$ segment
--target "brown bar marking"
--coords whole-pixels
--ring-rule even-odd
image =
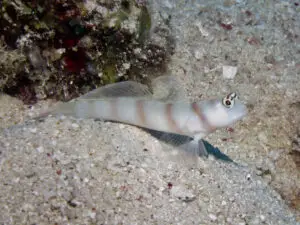
[[[204,127],[207,131],[211,132],[217,129],[215,128],[217,127],[212,126],[208,121],[205,115],[204,115],[196,102],[194,102],[190,105],[192,105],[192,108],[194,112],[197,116],[200,122],[201,123],[202,123]]]
[[[136,104],[137,110],[137,115],[139,120],[140,126],[141,126],[145,127],[147,124],[147,123],[144,107],[144,100],[137,100]]]
[[[168,121],[168,125],[171,131],[175,132],[179,134],[182,134],[183,133],[181,129],[178,127],[176,122],[173,118],[172,111],[173,104],[172,103],[168,103],[167,105],[166,103],[166,112],[165,110],[167,121]]]

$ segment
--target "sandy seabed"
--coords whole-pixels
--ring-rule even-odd
[[[299,154],[295,139],[299,136],[300,106],[300,6],[288,1],[258,1],[251,3],[243,1],[178,1],[149,1],[154,23],[152,37],[154,42],[160,41],[155,34],[155,27],[165,26],[172,32],[176,46],[168,66],[168,74],[177,78],[181,82],[188,100],[199,100],[224,95],[232,91],[238,92],[241,99],[246,102],[249,110],[247,117],[234,126],[232,130],[220,130],[205,139],[234,160],[237,164],[223,162],[213,157],[197,159],[197,164],[190,165],[170,159],[164,145],[143,130],[132,126],[115,123],[90,120],[82,120],[65,117],[56,118],[50,117],[42,121],[29,121],[30,118],[49,106],[49,102],[41,102],[30,109],[14,98],[3,95],[0,99],[1,130],[0,137],[0,212],[0,223],[5,224],[274,224],[299,224],[300,185]],[[228,66],[236,68],[238,73],[225,74]]]

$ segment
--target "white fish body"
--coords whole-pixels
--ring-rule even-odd
[[[244,115],[245,109],[240,102],[235,102],[235,108],[227,108],[222,105],[222,100],[203,101],[191,103],[182,102],[174,103],[167,103],[157,100],[147,100],[130,97],[116,97],[118,98],[96,99],[79,99],[74,102],[73,115],[80,118],[95,118],[120,122],[134,125],[154,130],[190,136],[192,137],[196,136],[201,138],[212,132],[218,128],[229,126]]]
[[[129,124],[153,130],[193,137],[195,139],[197,146],[200,139],[219,128],[226,127],[231,125],[242,118],[246,115],[246,106],[240,101],[239,101],[234,93],[229,95],[222,99],[217,99],[201,101],[192,103],[180,101],[169,102],[156,98],[151,98],[147,87],[141,84],[132,81],[128,81],[106,86],[95,90],[77,99],[62,105],[58,109],[54,111],[54,114],[61,114],[70,115],[81,118],[94,118],[115,121]],[[167,80],[164,76],[162,80]]]

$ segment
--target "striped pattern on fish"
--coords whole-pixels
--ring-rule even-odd
[[[76,102],[74,110],[77,117],[84,118],[96,118],[120,122],[160,131],[192,136],[200,132],[212,131],[215,129],[201,112],[201,106],[196,103],[176,103],[178,104],[170,103],[166,103],[154,100],[137,100],[133,98],[123,97],[118,98],[102,100],[80,100]]]
[[[231,122],[227,112],[227,108],[221,105],[221,101],[215,100],[197,102],[189,103],[185,102],[171,103],[167,103],[156,100],[150,100],[128,97],[115,97],[117,98],[97,99],[79,99],[74,102],[74,107],[73,111],[76,117],[85,118],[95,118],[120,122],[129,124],[154,130],[178,134],[185,135],[193,137],[197,135],[202,137],[216,130],[218,127],[226,125]],[[223,120],[223,125],[221,121]]]
[[[246,115],[246,107],[242,102],[237,99],[237,95],[233,92],[222,99],[215,99],[189,103],[190,102],[176,101],[172,98],[177,95],[181,96],[182,93],[177,94],[178,87],[171,89],[166,93],[159,94],[159,90],[166,90],[167,85],[162,82],[162,87],[152,94],[146,86],[132,81],[127,81],[109,85],[94,90],[70,102],[61,104],[53,111],[39,116],[43,117],[49,114],[58,114],[69,115],[81,118],[93,118],[114,121],[133,125],[158,131],[188,136],[194,138],[190,145],[184,149],[188,152],[198,152],[199,146],[205,151],[203,143],[201,139],[210,133],[214,132],[216,129],[229,126],[241,119]],[[168,77],[157,78],[160,81],[171,81],[172,85],[177,85]]]

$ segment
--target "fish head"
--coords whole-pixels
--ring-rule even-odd
[[[205,109],[206,116],[209,123],[213,126],[217,128],[227,127],[246,116],[247,112],[247,108],[245,104],[241,101],[238,98],[236,93],[230,93],[222,99],[218,99],[212,100],[210,102]]]

